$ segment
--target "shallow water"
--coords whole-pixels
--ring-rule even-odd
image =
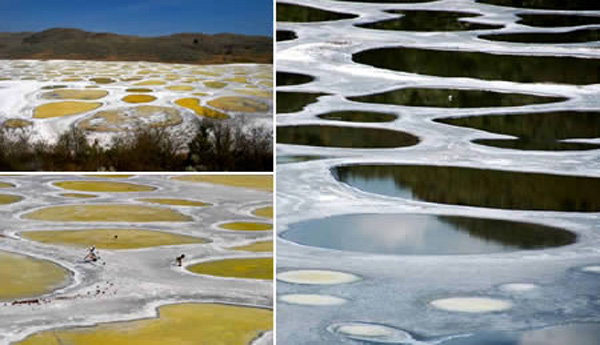
[[[483,52],[471,52],[400,47],[393,48],[378,48],[362,51],[353,55],[353,61],[359,63],[392,70],[425,75],[445,77],[466,77],[487,80],[503,80],[527,83],[540,82],[582,85],[600,83],[600,74],[592,71],[600,71],[600,59],[552,56],[537,56],[494,54]]]
[[[305,108],[307,106],[313,103],[316,103],[319,97],[326,94],[320,93],[314,93],[292,92],[278,91],[276,94],[277,100],[276,107],[276,111],[278,115],[282,114],[298,112]]]
[[[490,219],[452,216],[397,214],[361,214],[336,216],[291,224],[288,230],[279,235],[284,239],[304,245],[347,251],[394,255],[437,255],[460,254],[482,254],[531,249],[540,249],[571,244],[575,242],[575,235],[565,230],[532,224]]]
[[[146,192],[155,191],[155,187],[124,182],[100,181],[62,181],[53,183],[53,185],[64,189],[87,192]]]
[[[276,77],[276,86],[301,85],[313,81],[314,77],[305,74],[295,73],[281,72],[277,72]]]
[[[360,102],[380,104],[387,104],[428,107],[461,108],[501,107],[518,106],[533,104],[539,104],[553,102],[559,102],[566,99],[558,97],[547,97],[516,93],[503,93],[481,90],[457,89],[410,88],[403,88],[381,93],[359,96],[349,97],[349,100]]]
[[[8,300],[18,298],[32,297],[48,293],[66,284],[68,281],[70,274],[66,269],[50,261],[38,259],[24,255],[0,251],[0,282],[0,301]],[[22,273],[27,271],[27,275]]]
[[[168,233],[164,232],[140,229],[86,229],[84,230],[73,230],[29,231],[21,233],[21,236],[30,240],[50,244],[54,244],[72,246],[86,248],[93,244],[100,249],[132,249],[171,245],[175,245],[197,243],[207,243],[207,239]]]
[[[252,213],[257,216],[265,218],[273,218],[273,207],[271,206],[266,206],[268,207],[263,207],[253,210]]]
[[[161,306],[159,310],[159,316],[148,319],[111,323],[104,323],[96,326],[46,331],[35,334],[16,344],[23,345],[61,345],[65,344],[82,345],[103,345],[109,343],[115,345],[134,345],[138,344],[151,345],[189,345],[198,344],[198,339],[203,339],[206,343],[218,345],[244,345],[248,344],[262,333],[272,328],[272,310],[230,305],[192,303]]]
[[[288,164],[293,163],[310,161],[315,160],[325,159],[328,157],[320,156],[297,156],[281,155],[277,155],[277,164]]]
[[[596,345],[600,336],[600,324],[592,323],[580,323],[555,326],[539,329],[530,330],[519,332],[496,332],[482,333],[467,337],[461,337],[440,343],[443,345],[479,345],[483,344],[490,345],[562,345],[570,344],[585,345]]]
[[[550,28],[559,27],[565,27],[600,24],[600,17],[596,16],[571,15],[547,14],[526,14],[524,13],[516,15],[521,19],[516,22],[520,24],[536,27],[546,27]]]
[[[600,10],[600,4],[594,1],[584,0],[571,0],[567,1],[559,0],[476,0],[477,2],[501,6],[506,6],[522,8],[540,9],[561,10]]]
[[[419,141],[417,137],[406,132],[374,128],[346,127],[336,126],[314,125],[304,125],[302,126],[279,126],[277,129],[277,142],[289,144],[332,147],[357,148],[390,148],[410,146],[416,145]]]
[[[179,176],[171,178],[174,180],[188,182],[205,183],[229,186],[234,187],[248,188],[267,191],[273,191],[273,177],[266,175],[215,175],[211,176],[205,175],[189,175],[187,176]]]
[[[351,165],[336,167],[332,171],[336,179],[358,189],[368,192],[407,199],[446,204],[506,209],[563,211],[572,212],[600,212],[600,195],[594,191],[600,190],[600,178],[523,172],[502,170],[487,170],[474,168],[443,166],[377,165]]]
[[[413,31],[423,31],[427,32],[436,31],[454,31],[477,30],[490,30],[504,27],[500,25],[489,25],[470,22],[461,20],[463,18],[473,18],[479,16],[476,14],[465,12],[437,11],[427,11],[393,10],[389,10],[388,13],[403,15],[401,18],[391,19],[364,24],[358,24],[357,26],[362,28],[382,30]]]
[[[168,198],[145,198],[143,199],[137,199],[140,201],[151,203],[166,205],[178,206],[199,207],[204,207],[211,206],[211,204],[200,201],[184,199]]]
[[[285,30],[277,30],[276,33],[276,41],[287,41],[292,40],[297,38],[297,36],[293,31]]]
[[[269,223],[253,222],[229,222],[220,225],[220,227],[227,230],[240,231],[264,231],[271,230],[273,226]]]
[[[229,277],[255,279],[273,279],[273,258],[236,258],[234,259],[228,259],[204,262],[187,267],[188,270],[194,273],[201,274],[223,277]]]
[[[242,251],[257,252],[273,252],[273,241],[264,241],[260,242],[256,242],[248,245],[240,246],[232,248],[232,250]]]
[[[493,41],[498,41],[522,43],[537,43],[542,44],[565,43],[596,42],[600,40],[600,29],[590,28],[558,33],[523,33],[501,34],[497,34],[479,35],[480,38]]]
[[[335,121],[356,122],[390,122],[396,120],[397,116],[393,114],[387,113],[383,113],[363,111],[336,111],[318,115],[318,117],[322,119]]]
[[[0,205],[3,205],[15,203],[23,199],[24,198],[18,195],[6,194],[0,194]]]
[[[518,137],[514,139],[476,139],[476,143],[492,146],[525,150],[546,150],[550,151],[573,150],[587,150],[600,148],[600,144],[565,142],[561,140],[569,139],[600,138],[600,112],[590,112],[562,111],[564,112],[532,113],[501,115],[482,115],[454,118],[443,118],[434,120],[441,123],[477,129],[499,134],[504,134]]]
[[[52,206],[43,208],[24,214],[23,218],[27,219],[60,222],[161,222],[178,222],[191,221],[193,218],[168,208],[153,207],[129,204],[86,204],[84,205],[74,205]]]
[[[331,21],[344,19],[355,18],[357,15],[336,12],[324,10],[313,7],[284,3],[277,3],[276,10],[276,20],[279,22],[314,22]]]

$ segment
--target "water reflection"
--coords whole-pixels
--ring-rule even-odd
[[[589,29],[583,29],[566,32],[556,33],[557,32],[547,33],[517,33],[497,34],[481,35],[480,38],[493,41],[498,41],[520,43],[537,43],[541,44],[564,43],[574,43],[591,42],[600,40],[600,29],[594,28]]]
[[[297,38],[297,36],[295,33],[295,32],[287,30],[277,30],[276,33],[276,40],[277,42],[282,41],[286,41],[293,40]]]
[[[316,22],[337,20],[355,18],[359,16],[353,14],[333,12],[312,7],[298,5],[285,3],[276,3],[276,20],[279,22]]]
[[[579,138],[600,138],[600,112],[585,112],[566,111],[558,112],[503,115],[485,115],[456,118],[445,118],[433,120],[441,123],[477,129],[495,133],[515,136],[519,139],[479,139],[474,142],[485,145],[526,150],[583,150],[600,148],[599,144],[594,144],[567,142],[561,142],[559,140]]]
[[[276,72],[276,86],[282,86],[299,85],[308,83],[314,80],[315,78],[311,76],[303,74],[287,72]]]
[[[504,25],[492,25],[475,23],[459,20],[462,18],[468,18],[477,17],[480,15],[463,12],[439,11],[413,10],[389,10],[388,13],[398,14],[402,14],[402,17],[364,24],[357,24],[356,26],[364,28],[384,30],[417,31],[464,31],[473,30],[500,29]]]
[[[318,102],[318,97],[322,96],[327,94],[319,93],[291,92],[278,91],[276,94],[276,108],[277,114],[292,113],[302,111],[307,105]]]
[[[529,249],[537,249],[567,245],[575,242],[576,236],[571,232],[556,228],[527,223],[490,219],[450,216],[395,214],[361,214],[336,216],[291,224],[288,230],[282,233],[281,237],[290,241],[305,245],[347,251],[397,255],[433,255],[493,253]]]
[[[521,8],[541,9],[564,10],[600,10],[600,2],[593,0],[475,0],[478,2],[488,4]]]
[[[277,126],[277,143],[303,145],[333,147],[352,148],[389,148],[402,147],[415,145],[420,141],[417,137],[411,134],[400,131],[384,129],[357,127],[350,127],[315,125],[302,125],[298,126]]]
[[[600,212],[600,178],[495,170],[488,170],[464,167],[405,165],[350,165],[332,168],[332,173],[337,180],[364,191],[389,196],[436,203],[506,209],[563,211],[572,212]]]
[[[276,163],[279,164],[287,164],[303,162],[315,160],[326,159],[329,157],[323,156],[309,156],[305,155],[301,156],[295,155],[277,155],[276,159]]]
[[[549,27],[547,28],[578,26],[600,24],[600,17],[596,16],[592,16],[555,14],[518,14],[517,16],[521,18],[517,23],[535,27]]]
[[[577,345],[597,345],[600,338],[600,324],[594,323],[584,323],[580,324],[571,324],[556,326],[540,329],[519,332],[489,333],[482,333],[467,337],[460,337],[440,343],[443,345],[537,345],[566,345],[570,344]]]
[[[600,59],[570,57],[548,56],[508,55],[475,52],[452,51],[397,47],[379,48],[362,51],[353,55],[353,61],[381,68],[405,72],[444,77],[468,77],[489,80],[500,80],[520,82],[546,82],[572,84],[591,84],[600,82]]]
[[[556,97],[547,97],[514,93],[502,93],[490,91],[476,90],[446,89],[418,88],[404,88],[376,94],[352,97],[348,98],[353,101],[371,103],[434,107],[462,108],[481,107],[518,106],[563,101],[567,99]]]
[[[336,111],[324,114],[318,115],[319,118],[327,120],[339,121],[354,122],[390,122],[396,120],[397,116],[393,114],[385,113],[374,112],[364,111]]]
[[[439,0],[338,0],[341,1],[352,2],[373,3],[403,3],[407,4],[416,3],[422,3],[438,1]]]

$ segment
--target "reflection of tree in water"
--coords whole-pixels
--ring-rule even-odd
[[[480,15],[463,12],[439,11],[433,11],[417,10],[413,11],[405,10],[391,10],[386,12],[394,14],[402,14],[402,18],[397,18],[370,23],[355,25],[359,27],[372,29],[389,30],[412,31],[459,31],[468,30],[499,29],[503,27],[502,25],[492,25],[475,23],[458,20],[462,18],[478,17]]]
[[[574,243],[576,239],[576,235],[568,231],[557,228],[534,224],[509,221],[477,218],[448,216],[438,216],[437,220],[451,225],[457,230],[466,232],[470,235],[491,242],[498,242],[506,246],[511,246],[523,249],[532,249],[562,246]]]
[[[469,77],[487,80],[500,80],[520,82],[550,82],[572,84],[592,84],[600,82],[600,74],[596,73],[600,68],[600,59],[550,56],[505,55],[475,52],[450,51],[399,47],[401,48],[379,48],[362,51],[353,55],[353,61],[377,67],[406,72],[445,77]]]
[[[307,75],[297,73],[283,72],[277,72],[276,75],[277,86],[281,86],[296,85],[304,84],[310,82],[314,80],[314,77]]]
[[[508,106],[519,106],[523,105],[564,101],[566,98],[552,97],[546,97],[514,93],[501,93],[489,91],[475,90],[443,89],[417,88],[403,88],[386,92],[362,96],[349,97],[350,100],[359,102],[416,106],[445,107],[453,108],[466,107],[485,107]]]
[[[420,140],[416,137],[406,132],[384,129],[347,127],[312,125],[305,125],[301,126],[277,126],[277,141],[281,143],[303,145],[357,148],[390,148],[416,145]]]
[[[352,2],[373,3],[405,3],[409,4],[414,3],[423,3],[437,1],[439,0],[338,0],[341,1]]]
[[[456,167],[355,165],[333,168],[334,176],[340,181],[354,184],[359,188],[369,191],[375,181],[393,180],[397,190],[387,190],[384,194],[393,196],[399,194],[400,190],[410,190],[414,199],[438,203],[508,209],[565,211],[580,212],[600,212],[600,178],[580,177],[546,174]]]
[[[276,107],[277,114],[291,113],[300,111],[306,106],[313,103],[317,102],[318,97],[322,96],[327,94],[318,93],[290,92],[277,91],[277,103]]]
[[[354,18],[358,17],[357,15],[327,11],[312,7],[302,6],[291,4],[277,3],[276,8],[276,20],[279,22],[308,22],[329,21]]]
[[[510,139],[476,140],[476,142],[486,145],[528,150],[580,150],[600,148],[600,145],[595,144],[558,142],[559,140],[577,138],[600,138],[600,112],[584,112],[566,111],[564,112],[532,113],[528,114],[498,115],[485,115],[456,118],[441,118],[434,121],[452,125],[472,128],[500,134],[504,134],[519,137],[519,140]]]
[[[339,121],[356,122],[389,122],[394,121],[397,117],[396,115],[388,113],[384,113],[365,111],[336,111],[318,115],[318,117],[322,119]]]
[[[507,6],[521,8],[544,9],[567,10],[600,10],[600,2],[593,0],[477,0],[478,2],[483,3],[503,6]]]
[[[282,41],[287,41],[292,40],[297,38],[297,36],[293,31],[285,30],[277,30],[276,33],[276,40],[277,42]]]
[[[518,14],[517,16],[521,18],[517,23],[525,25],[540,27],[551,27],[549,28],[561,27],[578,26],[600,24],[600,17],[595,16],[591,16],[555,14]]]
[[[551,142],[553,141],[544,142],[532,141],[520,139],[476,139],[472,142],[479,144],[489,146],[521,150],[555,151],[570,151],[572,150],[577,151],[597,149],[600,148],[600,145],[596,144],[586,143],[562,142]]]
[[[533,33],[517,33],[495,34],[481,35],[480,38],[495,41],[499,41],[523,43],[571,43],[592,42],[600,40],[600,30],[596,28],[590,28],[586,29],[576,30],[568,32],[544,33],[539,32]]]

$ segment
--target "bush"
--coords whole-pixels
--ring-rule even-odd
[[[272,132],[264,128],[246,128],[243,121],[231,121],[203,120],[193,134],[191,141],[166,129],[152,128],[142,128],[115,136],[106,148],[95,142],[90,144],[83,130],[74,128],[60,135],[55,144],[40,140],[34,141],[30,130],[0,128],[0,170],[8,171],[176,171],[272,171],[273,165]]]
[[[231,171],[235,170],[254,171],[273,171],[272,132],[263,127],[245,129],[244,122],[226,122],[215,120],[203,120],[195,136],[188,145],[188,170],[199,171]]]

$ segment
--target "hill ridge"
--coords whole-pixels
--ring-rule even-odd
[[[225,33],[212,34],[198,33],[177,33],[161,36],[144,36],[124,35],[107,32],[94,32],[73,28],[64,28],[56,27],[37,32],[0,33],[0,59],[73,59],[107,61],[141,61],[200,64],[223,63],[272,63],[272,38],[265,36],[250,36],[241,34]]]

